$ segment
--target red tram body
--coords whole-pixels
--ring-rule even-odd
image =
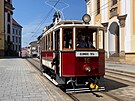
[[[97,85],[97,83],[99,78],[105,75],[105,61],[104,40],[104,28],[101,26],[96,26],[88,24],[86,24],[82,21],[72,20],[61,20],[49,28],[47,28],[39,39],[40,48],[41,54],[41,61],[43,73],[45,75],[56,84],[59,85],[67,85],[71,84],[75,89],[78,86],[84,85],[89,87],[94,89]],[[90,45],[86,42],[84,43],[88,45],[84,46],[86,45],[79,46],[79,41],[83,43],[86,38],[90,40],[93,46],[91,47],[85,47]],[[92,87],[90,87],[91,83],[96,86]]]

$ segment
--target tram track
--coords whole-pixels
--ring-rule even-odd
[[[130,83],[130,85],[134,85],[135,83],[135,74],[127,72],[119,71],[118,70],[106,69],[106,70],[105,74],[106,72],[105,76],[106,78],[116,80],[114,81],[122,82],[129,85]]]
[[[112,80],[116,82],[118,82],[122,84],[125,84],[127,86],[133,86],[134,88],[135,82],[135,74],[133,73],[126,72],[112,69],[106,69],[106,73],[105,71],[106,75],[105,73],[105,78],[108,79]],[[101,92],[119,101],[125,101],[125,98],[124,100],[119,98],[120,97],[116,97],[115,98],[114,93],[110,92],[106,93],[108,92]]]
[[[39,60],[38,62],[37,60],[28,58],[29,59],[25,59],[33,66],[41,73],[40,68],[36,66],[40,65],[39,64]],[[79,99],[75,97],[72,93],[67,93],[68,96],[72,99],[74,100],[72,101],[81,101]],[[34,62],[34,63],[33,64],[33,62]]]
[[[39,69],[38,65],[39,67],[39,61],[35,59],[29,58],[25,59],[33,66],[41,73],[40,67]],[[78,99],[74,96],[72,96],[74,95],[70,93],[66,94],[74,101],[81,101]],[[42,75],[43,74],[41,74],[41,75]]]
[[[40,66],[39,61],[36,60],[31,58],[27,58],[26,60],[37,70],[38,70],[39,74],[40,72],[42,76],[43,76],[41,72],[40,67],[37,66]],[[66,94],[74,101],[80,101],[78,99],[70,94]]]
[[[88,93],[86,92],[78,94],[80,93],[67,93],[68,96],[75,101],[82,101],[82,100],[82,96],[85,98],[85,99],[83,99],[84,101],[88,101],[86,100],[84,100],[87,99],[91,99],[90,96],[88,96],[89,95],[93,96],[91,95],[93,95],[97,97],[97,98],[101,98],[105,96],[108,98],[111,98],[112,100],[113,101],[124,101],[122,100],[121,99],[106,91],[102,92],[94,92]],[[130,78],[135,79],[134,76],[134,74],[132,74],[126,73],[128,74],[121,72],[119,74],[118,70],[117,72],[115,72],[111,70],[108,70],[107,68],[105,78],[121,82],[128,84],[129,84],[129,81],[132,86],[134,82],[131,81],[133,80],[128,81],[128,79]],[[40,62],[34,59],[27,59],[27,61],[31,63],[39,72],[41,72],[40,69],[41,68],[36,66],[40,66],[39,63]],[[124,78],[124,75],[127,79],[128,78],[127,80],[121,79],[122,78]],[[122,77],[121,78],[116,78],[121,76],[118,75],[121,75]],[[89,98],[84,97],[86,96],[87,94],[87,96]]]
[[[129,85],[133,85],[134,87],[135,81],[135,74],[126,72],[112,70],[110,69],[106,69],[106,72],[105,79],[115,80],[114,81]],[[111,92],[108,92],[108,88],[106,91],[102,91],[97,93],[98,92],[91,92],[92,94],[98,97],[99,97],[103,94],[111,98],[115,101],[125,101],[125,100],[116,96]],[[70,94],[73,96],[75,95]],[[77,101],[79,100],[74,100]]]

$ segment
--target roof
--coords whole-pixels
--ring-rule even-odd
[[[37,41],[33,41],[29,43],[29,45],[37,43]]]
[[[16,23],[18,22],[14,20],[16,19],[12,19],[12,24],[18,26],[22,28],[22,26],[18,23]]]

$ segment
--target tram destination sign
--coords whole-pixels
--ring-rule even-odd
[[[76,51],[76,57],[98,57],[99,55],[97,51]]]

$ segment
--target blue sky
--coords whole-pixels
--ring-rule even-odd
[[[52,18],[55,10],[52,11],[49,16],[47,16],[49,11],[52,9],[52,8],[45,3],[46,2],[52,5],[54,5],[55,4],[57,0],[12,0],[14,8],[15,8],[14,12],[13,17],[22,27],[23,25],[22,38],[22,47],[24,47],[28,45],[31,41],[37,40],[37,38],[41,33],[44,27],[48,25],[52,22]],[[86,5],[85,0],[60,0],[56,7],[59,11],[60,10],[68,4],[70,6],[66,8],[62,11],[63,13],[65,21],[66,20],[70,20],[74,19],[77,20],[81,20],[83,15],[86,13]]]

